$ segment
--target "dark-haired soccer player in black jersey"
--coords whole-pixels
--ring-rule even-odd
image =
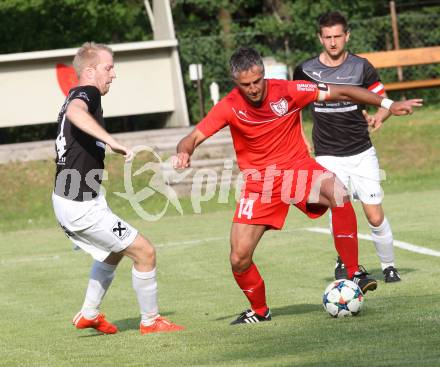
[[[323,166],[336,174],[337,176],[352,193],[353,197],[360,200],[370,227],[377,254],[380,259],[385,282],[395,282],[401,279],[394,263],[393,237],[390,225],[384,214],[382,206],[383,193],[380,183],[380,174],[377,156],[369,136],[368,125],[372,126],[374,131],[381,127],[382,123],[392,114],[386,109],[381,107],[372,117],[363,110],[363,106],[350,101],[315,102],[312,106],[313,130],[312,136],[316,160]],[[323,50],[319,56],[309,59],[295,69],[294,80],[308,80],[319,83],[360,86],[385,97],[384,87],[375,68],[365,59],[348,52],[345,48],[350,36],[346,19],[341,13],[336,11],[326,13],[320,17],[318,34]],[[346,277],[344,265],[338,257],[334,275],[337,279]]]
[[[121,154],[130,159],[132,155],[130,150],[113,139],[105,130],[100,97],[108,92],[115,75],[112,50],[108,46],[91,42],[83,44],[72,61],[79,78],[79,85],[70,91],[58,117],[58,129],[56,141],[56,173],[54,193],[52,197],[55,214],[60,226],[75,245],[88,253],[94,258],[84,302],[81,311],[73,318],[73,323],[78,329],[93,328],[105,334],[117,333],[117,327],[106,320],[99,307],[115,275],[115,269],[124,255],[133,260],[132,274],[132,284],[137,296],[141,315],[140,330],[142,334],[180,330],[184,328],[174,324],[159,315],[157,301],[156,260],[155,250],[151,243],[126,222],[113,213],[107,205],[104,195],[99,189],[103,177],[105,150],[106,144],[115,152]]]

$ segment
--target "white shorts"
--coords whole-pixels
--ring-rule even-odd
[[[356,155],[344,157],[328,156],[319,156],[315,158],[317,162],[327,169],[336,174],[336,175],[349,191],[353,199],[357,199],[366,204],[376,205],[381,203],[383,199],[383,191],[380,184],[380,170],[375,148],[372,147],[367,150]]]
[[[114,214],[108,206],[104,196],[99,194],[94,200],[80,202],[66,199],[59,196],[53,193],[52,198],[55,215],[61,227],[76,247],[80,248],[91,255],[96,260],[102,262],[112,252],[118,253],[132,244],[137,235],[137,230]]]

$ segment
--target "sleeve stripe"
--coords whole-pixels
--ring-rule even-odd
[[[384,93],[384,85],[380,82],[376,82],[368,88],[371,92],[375,93],[380,95]]]

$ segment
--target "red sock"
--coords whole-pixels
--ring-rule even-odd
[[[347,270],[348,278],[351,279],[353,275],[358,269],[358,249],[357,224],[356,215],[350,202],[347,202],[342,206],[335,207],[331,209],[332,215],[332,224],[335,247]]]
[[[251,305],[252,310],[263,317],[268,308],[266,304],[265,286],[264,281],[261,276],[255,264],[253,263],[248,269],[241,273],[233,272],[234,277],[238,285],[248,299]]]

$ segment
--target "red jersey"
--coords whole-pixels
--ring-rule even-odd
[[[258,107],[253,106],[242,95],[237,87],[233,90],[213,107],[205,118],[196,126],[207,138],[229,124],[237,157],[238,165],[241,170],[250,169],[255,169],[261,172],[271,165],[276,165],[276,169],[292,169],[297,161],[303,160],[309,156],[301,131],[300,110],[311,102],[317,100],[319,90],[314,83],[303,81],[292,81],[268,79],[266,84],[267,94],[262,104]]]

